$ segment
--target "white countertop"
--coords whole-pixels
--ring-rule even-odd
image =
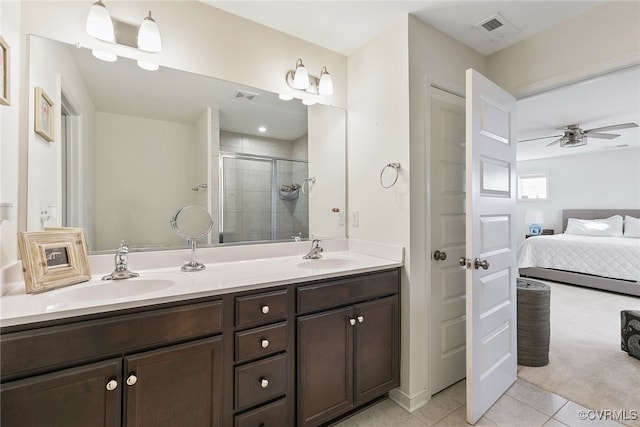
[[[137,278],[114,281],[102,281],[100,277],[113,271],[113,255],[102,255],[90,258],[92,277],[90,281],[36,294],[26,294],[24,283],[17,283],[6,293],[0,297],[0,326],[4,327],[170,302],[263,288],[306,281],[374,271],[402,266],[403,256],[403,247],[343,239],[322,243],[326,250],[320,260],[303,260],[302,255],[309,249],[309,242],[257,245],[249,245],[221,248],[198,249],[198,260],[206,265],[206,270],[191,273],[181,272],[180,267],[188,258],[188,251],[167,251],[152,253],[131,253],[129,260],[129,268],[141,275]],[[158,264],[172,266],[158,269]],[[137,265],[147,269],[137,269]]]

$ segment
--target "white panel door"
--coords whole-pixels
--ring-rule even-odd
[[[466,260],[466,282],[467,406],[467,421],[473,425],[517,379],[516,306],[516,246],[514,222],[516,195],[516,181],[515,98],[474,70],[470,69],[466,73],[466,177],[467,183],[466,208]]]
[[[432,395],[465,377],[465,308],[465,271],[461,269],[458,262],[459,258],[465,256],[465,109],[464,98],[433,87],[430,90],[430,138],[430,227],[431,251],[430,391]]]

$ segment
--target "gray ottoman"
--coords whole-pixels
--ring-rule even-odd
[[[550,323],[550,285],[528,279],[517,278],[517,364],[536,367],[548,365],[549,361]]]
[[[634,310],[623,310],[621,313],[621,346],[622,350],[627,352],[631,356],[640,359],[640,311]]]

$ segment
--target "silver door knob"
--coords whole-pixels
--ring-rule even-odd
[[[433,259],[437,261],[442,261],[446,260],[447,256],[446,252],[438,250],[435,250],[433,254]]]
[[[482,260],[478,258],[476,258],[474,262],[474,265],[475,269],[479,269],[480,267],[486,270],[488,269],[490,265],[486,259]]]
[[[364,319],[365,318],[361,315],[356,317],[358,318],[357,319],[358,323],[363,323]]]
[[[126,380],[127,385],[132,386],[136,384],[137,382],[137,377],[133,374],[131,374]]]
[[[460,257],[458,262],[460,266],[470,268],[470,260],[465,257]]]
[[[263,307],[262,305],[261,312],[264,314],[268,314],[270,310],[269,306],[268,305],[264,305]]]
[[[266,349],[267,348],[268,348],[270,344],[269,340],[265,339],[264,339],[262,340],[261,341],[261,347]]]
[[[265,378],[261,378],[260,380],[260,384],[262,388],[267,388],[269,385],[269,381]]]
[[[118,383],[116,380],[112,379],[106,384],[106,388],[108,391],[112,391],[116,389],[118,387]]]
[[[352,318],[350,318],[349,321],[350,325],[354,326],[356,324],[356,320]]]

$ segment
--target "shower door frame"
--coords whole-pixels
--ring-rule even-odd
[[[218,231],[219,243],[224,243],[224,180],[224,158],[240,160],[251,160],[271,163],[270,185],[271,189],[270,218],[270,237],[269,241],[277,241],[277,203],[278,193],[274,186],[277,182],[277,161],[284,161],[307,164],[307,176],[308,174],[308,160],[292,159],[280,157],[220,151],[219,154],[219,198]],[[243,241],[241,242],[231,242],[234,243],[250,243],[258,241]]]

